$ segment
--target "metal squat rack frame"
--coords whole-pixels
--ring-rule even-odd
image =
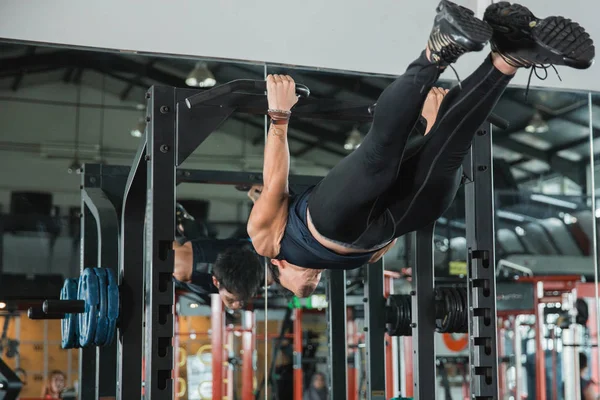
[[[463,164],[465,179],[467,255],[468,265],[467,273],[469,320],[469,351],[470,399],[479,400],[498,400],[498,371],[496,315],[495,248],[492,141],[492,126],[487,122],[478,130],[467,158]],[[413,271],[412,310],[413,370],[413,390],[415,399],[435,399],[436,386],[431,383],[436,381],[436,364],[434,338],[435,326],[433,239],[434,224],[416,232],[416,248],[413,254],[416,271]]]
[[[174,288],[172,277],[174,258],[172,247],[175,229],[176,186],[180,183],[213,183],[233,185],[262,183],[262,173],[189,170],[178,168],[207,137],[235,112],[264,115],[267,110],[264,81],[237,80],[206,91],[153,85],[147,93],[147,130],[142,138],[131,167],[88,164],[82,170],[82,211],[81,270],[87,267],[113,268],[118,272],[121,301],[121,306],[116,343],[110,347],[80,349],[81,400],[95,400],[102,396],[115,396],[117,400],[134,399],[173,400],[173,384]],[[369,111],[370,104],[360,104],[308,99],[309,89],[297,84],[297,93],[301,98],[295,109],[295,117],[368,122],[373,118]],[[292,175],[290,179],[290,189],[300,191],[318,182],[321,177]]]
[[[156,400],[173,400],[173,384],[174,288],[172,280],[176,185],[180,183],[216,183],[232,185],[261,183],[261,173],[186,170],[178,168],[208,136],[235,112],[264,115],[267,108],[263,81],[234,81],[207,91],[154,86],[147,92],[147,127],[131,167],[85,166],[82,177],[82,238],[81,267],[97,267],[118,268],[121,304],[118,338],[114,347],[82,349],[80,368],[82,387],[81,400],[94,400],[101,396],[116,396],[117,400],[142,398]],[[497,398],[497,377],[494,252],[491,146],[491,131],[487,128],[481,130],[474,141],[467,173],[471,178],[467,185],[467,218],[469,251],[470,315],[472,394],[479,400]],[[420,273],[414,282],[413,321],[415,395],[422,399],[434,399],[427,394],[435,374],[433,335],[435,316],[426,304],[433,302],[432,226],[418,234],[416,258]],[[367,267],[364,298],[366,322],[368,399],[385,399],[385,300],[383,294],[383,261]],[[332,272],[329,283],[329,322],[338,329],[329,331],[332,396],[344,400],[347,384],[345,323],[339,323],[346,314],[344,273]],[[345,104],[335,101],[302,99],[295,107],[295,116],[335,120],[366,122],[371,120],[370,105]],[[299,189],[314,184],[318,177],[290,176],[290,185]],[[300,87],[299,95],[308,96],[307,87]],[[236,92],[240,89],[263,92],[257,94]],[[419,379],[427,378],[428,385],[419,385]]]

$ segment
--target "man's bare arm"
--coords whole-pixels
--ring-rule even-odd
[[[274,251],[272,247],[276,245],[273,238],[274,230],[284,227],[287,216],[288,193],[288,181],[290,158],[287,135],[288,127],[287,123],[281,124],[272,124],[269,130],[265,146],[263,172],[263,189],[252,210],[247,226],[248,232],[256,249],[261,255],[268,256]],[[295,82],[289,77],[276,76],[268,76],[267,83],[267,88],[269,104],[269,109],[274,109],[289,112],[297,100],[295,93]]]

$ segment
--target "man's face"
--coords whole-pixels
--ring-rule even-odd
[[[289,263],[283,260],[272,260],[272,263],[278,267],[279,271],[279,281],[282,286],[294,293],[295,296],[302,298],[310,296],[316,289],[321,277],[323,270],[311,269],[300,267]]]
[[[243,301],[237,299],[235,295],[234,295],[225,289],[223,288],[219,290],[219,294],[223,302],[226,307],[233,310],[237,310],[241,309],[244,305]]]
[[[240,300],[233,294],[226,289],[221,287],[220,283],[213,275],[213,284],[218,288],[220,296],[223,302],[226,307],[233,310],[237,310],[243,308],[244,302]]]

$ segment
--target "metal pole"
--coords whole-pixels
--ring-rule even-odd
[[[96,222],[97,236],[97,260],[93,265],[99,267],[113,269],[118,276],[119,248],[119,220],[116,208],[109,198],[103,187],[93,187],[107,184],[111,181],[100,176],[93,177],[89,176],[82,192],[82,198]],[[115,375],[117,368],[117,346],[114,342],[110,345],[97,348],[99,366],[98,377],[99,397],[112,397],[116,395],[116,383],[118,379]],[[123,193],[125,185],[121,184],[117,188],[113,188],[112,192]]]
[[[538,281],[536,287],[536,296],[535,300],[536,318],[535,327],[536,331],[535,335],[536,343],[536,353],[535,357],[536,363],[536,400],[546,400],[546,380],[545,357],[545,350],[543,345],[544,337],[544,324],[545,320],[544,313],[544,305],[541,301],[544,294],[544,282]]]
[[[393,338],[386,333],[384,337],[385,343],[385,347],[386,383],[386,397],[389,399],[394,397],[395,389],[397,386],[397,376],[395,373],[395,364],[397,360],[397,351],[395,354],[396,347],[393,345],[397,338]],[[387,299],[392,292],[393,294],[393,278],[390,276],[384,275],[384,297]]]
[[[468,253],[468,274],[469,338],[471,398],[491,400],[498,398],[497,320],[496,305],[495,218],[493,183],[492,134],[490,124],[484,124],[474,137],[469,157],[465,160],[467,167],[466,174],[472,179],[465,184],[467,241]]]
[[[90,347],[80,349],[79,354],[79,376],[81,387],[79,395],[80,400],[96,400],[98,397],[98,353],[97,348]],[[85,204],[82,197],[81,206],[82,213],[81,218],[81,239],[80,244],[81,248],[80,255],[80,272],[82,273],[86,266],[93,266],[97,262],[98,246],[98,241],[97,232],[93,216]],[[85,187],[86,174],[84,169],[82,176],[82,186]]]
[[[153,400],[172,400],[174,395],[173,390],[173,358],[174,312],[174,289],[173,278],[174,258],[173,245],[175,228],[176,148],[176,114],[175,88],[169,87],[153,86],[150,90],[151,94],[148,107],[151,117],[147,130],[147,176],[146,189],[147,195],[145,225],[145,255],[146,291],[145,303],[146,309],[145,328],[145,398]]]
[[[385,344],[384,340],[385,330],[385,299],[383,295],[383,272],[384,268],[383,259],[381,259],[377,262],[366,266],[366,283],[364,288],[365,318],[366,350],[365,355],[367,367],[367,400],[385,400]]]
[[[144,229],[146,194],[146,184],[147,170],[145,166],[146,140],[144,136],[132,165],[125,188],[121,220],[121,232],[119,266],[119,281],[121,302],[120,319],[118,326],[117,365],[117,400],[139,399],[141,395],[143,382],[144,344],[144,293],[145,283],[144,246]]]
[[[514,346],[515,368],[515,399],[521,399],[522,385],[523,374],[522,359],[522,347],[521,332],[520,317],[516,316],[514,319],[514,326],[513,330],[514,336]]]
[[[504,326],[505,321],[502,317],[498,317],[498,357],[501,358],[505,355],[506,351],[506,330]],[[499,373],[498,377],[499,393],[500,399],[504,399],[505,395],[506,375],[506,363],[500,363],[498,373]]]
[[[253,385],[254,370],[253,367],[253,360],[256,331],[255,315],[253,311],[243,311],[243,327],[244,331],[242,335],[242,346],[243,350],[242,361],[242,400],[254,400]]]
[[[225,319],[222,301],[219,294],[211,294],[211,338],[212,360],[212,378],[213,382],[212,389],[212,400],[222,400],[223,396],[223,341],[225,329]]]
[[[414,387],[413,366],[414,362],[413,343],[413,337],[402,337],[403,345],[402,351],[404,356],[403,369],[405,372],[405,379],[403,384],[404,392],[406,397],[414,397]]]
[[[226,395],[227,399],[234,399],[234,371],[233,366],[226,361],[224,361],[223,366],[226,370],[226,378],[224,381],[226,384]],[[234,331],[226,331],[226,343],[224,351],[228,352],[227,353],[227,359],[235,357],[234,346]],[[243,335],[247,332],[243,332],[242,336]]]
[[[415,246],[412,279],[412,320],[413,358],[413,385],[415,398],[420,400],[435,399],[436,385],[431,383],[436,382],[435,333],[435,323],[434,278],[434,268],[433,235],[435,223],[416,232]]]
[[[293,366],[294,369],[293,374],[293,382],[294,400],[302,400],[304,387],[302,365],[303,342],[302,321],[302,309],[296,307],[294,310],[293,337],[294,335],[293,344],[293,353],[294,357]]]
[[[330,400],[348,400],[347,360],[348,350],[347,352],[346,317],[346,274],[345,270],[330,270],[327,285],[328,305],[327,310],[328,322],[329,360]]]

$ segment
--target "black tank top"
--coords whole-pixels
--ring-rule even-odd
[[[310,232],[307,225],[307,217],[308,199],[313,188],[311,187],[300,195],[294,196],[290,199],[288,218],[283,237],[280,243],[280,252],[276,259],[283,260],[295,265],[306,268],[315,269],[342,269],[346,270],[355,269],[367,264],[374,252],[362,253],[346,255],[340,255],[326,248],[317,241]]]

